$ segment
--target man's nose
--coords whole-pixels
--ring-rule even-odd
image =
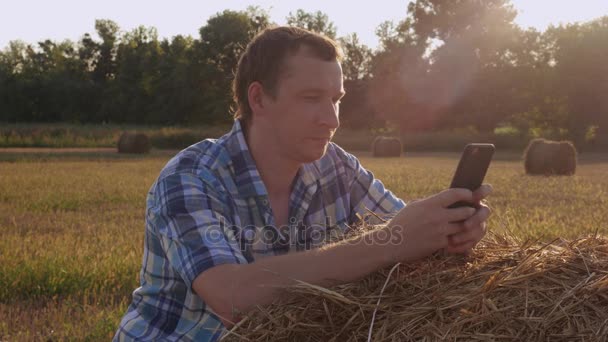
[[[335,103],[331,100],[330,103],[323,108],[322,113],[320,113],[319,123],[322,125],[334,130],[338,128],[340,124],[339,121],[339,103]]]

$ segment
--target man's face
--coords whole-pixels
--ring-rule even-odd
[[[267,121],[265,126],[275,142],[277,151],[284,158],[301,163],[306,163],[314,161],[322,157],[326,150],[328,143],[339,126],[339,101],[344,94],[341,66],[337,60],[325,61],[313,55],[306,47],[302,47],[295,55],[286,57],[277,85],[274,100],[266,101],[267,105],[265,109]]]

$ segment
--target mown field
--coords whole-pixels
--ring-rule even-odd
[[[137,285],[143,246],[144,212],[145,194],[162,167],[171,156],[167,153],[158,153],[145,157],[124,157],[108,152],[72,154],[8,154],[0,155],[0,341],[63,340],[109,340],[128,304],[131,292]],[[576,177],[531,177],[525,175],[518,155],[498,153],[486,179],[496,190],[488,201],[495,212],[488,226],[495,231],[508,230],[522,238],[549,240],[559,237],[572,238],[595,233],[608,234],[608,155],[593,154],[581,156]],[[396,159],[372,159],[361,153],[361,162],[398,195],[407,200],[432,194],[447,187],[459,157],[457,153],[412,154]]]

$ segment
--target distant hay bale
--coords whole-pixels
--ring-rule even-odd
[[[568,141],[563,141],[559,142],[542,139],[534,139],[529,144],[524,152],[524,165],[526,173],[532,175],[572,175],[575,173],[577,164],[577,152],[573,144]]]
[[[522,242],[509,235],[489,234],[468,257],[436,255],[418,262],[399,265],[379,271],[355,282],[328,288],[309,285],[303,282],[288,289],[288,293],[272,305],[258,308],[247,316],[225,335],[223,341],[366,341],[371,328],[371,341],[462,341],[477,340],[544,341],[598,341],[608,336],[608,239],[596,235],[571,241],[557,240],[547,244]]]
[[[146,134],[133,132],[123,132],[119,139],[117,148],[119,153],[128,153],[141,154],[150,152],[151,145],[149,137]]]
[[[401,140],[395,137],[391,137],[377,136],[373,142],[372,147],[372,157],[400,157],[402,153],[402,145]]]

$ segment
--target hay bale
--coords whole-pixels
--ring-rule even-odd
[[[574,175],[577,164],[577,152],[573,144],[569,141],[553,141],[542,139],[534,139],[528,145],[524,153],[524,165],[526,173],[532,175]]]
[[[482,336],[484,340],[539,341],[595,341],[608,335],[608,239],[596,236],[570,241],[556,240],[547,244],[523,242],[508,235],[487,235],[477,248],[467,257],[437,255],[415,263],[400,265],[374,273],[358,281],[327,289],[302,283],[287,289],[289,293],[273,305],[260,308],[249,315],[223,337],[228,341],[366,341],[371,327],[371,341],[460,341],[477,340]]]
[[[372,147],[372,157],[400,157],[402,153],[402,144],[399,138],[391,137],[377,136],[373,142]]]
[[[118,143],[117,147],[119,153],[128,153],[141,154],[150,152],[151,145],[149,137],[146,134],[134,132],[123,132],[120,137]]]

